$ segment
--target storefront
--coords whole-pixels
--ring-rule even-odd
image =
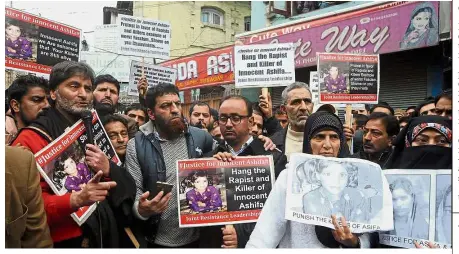
[[[296,80],[309,83],[310,71],[316,71],[316,52],[335,52],[361,54],[380,54],[380,101],[386,101],[395,108],[405,108],[421,102],[425,97],[438,94],[442,89],[450,87],[450,84],[444,84],[444,72],[448,67],[445,61],[450,51],[451,43],[439,41],[442,39],[447,40],[451,38],[440,34],[445,31],[444,25],[450,23],[451,18],[439,2],[391,2],[352,11],[318,19],[313,17],[306,20],[295,21],[281,26],[254,31],[238,35],[236,39],[236,44],[244,44],[293,43],[296,47],[295,56]],[[281,94],[283,87],[271,89],[274,106],[281,102]],[[420,14],[430,17],[426,24],[413,24],[412,19]],[[414,26],[426,27],[418,33]],[[443,14],[447,18],[446,22],[441,19]],[[411,38],[419,34],[417,39]],[[445,6],[451,8],[450,3]]]

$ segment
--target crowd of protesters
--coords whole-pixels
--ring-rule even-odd
[[[206,102],[195,102],[184,117],[178,89],[175,85],[162,83],[148,89],[144,95],[139,95],[139,105],[130,107],[124,113],[118,112],[120,84],[112,75],[95,76],[94,71],[86,63],[62,62],[54,66],[48,80],[29,75],[18,77],[7,90],[6,135],[6,247],[105,248],[322,248],[375,248],[382,247],[374,233],[352,234],[346,224],[337,225],[332,229],[284,220],[287,174],[285,169],[292,153],[303,153],[341,158],[352,157],[377,163],[383,169],[452,169],[452,92],[448,90],[409,107],[403,112],[394,110],[388,103],[383,102],[354,111],[352,124],[347,125],[342,123],[332,105],[322,105],[315,113],[311,92],[307,84],[297,81],[283,89],[281,106],[273,107],[270,95],[260,95],[258,103],[253,103],[241,96],[232,95],[222,99],[219,108],[211,108]],[[253,223],[180,229],[177,199],[176,160],[211,157],[228,162],[236,156],[272,155],[274,159],[276,182],[257,222]],[[94,108],[102,120],[106,132],[122,164],[118,165],[110,161],[97,145],[88,144],[85,151],[85,162],[93,172],[93,177],[79,190],[60,196],[55,194],[47,183],[39,174],[32,156],[60,136],[81,117],[81,112]],[[70,215],[80,208],[98,202],[96,210],[81,227]],[[174,185],[171,193],[157,192],[157,181]],[[138,88],[148,87],[147,81],[142,78]],[[346,144],[352,140],[352,148]]]

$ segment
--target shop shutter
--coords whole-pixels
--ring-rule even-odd
[[[271,98],[273,106],[274,107],[281,105],[282,101],[282,99],[281,95],[283,91],[286,87],[284,86],[280,86],[282,87],[275,87],[271,88]]]
[[[422,54],[420,49],[413,50],[380,56],[380,80],[380,93],[379,100],[387,102],[392,107],[395,109],[405,109],[410,106],[415,106],[423,100],[427,95],[427,70],[428,62],[425,58],[426,49],[422,50]]]

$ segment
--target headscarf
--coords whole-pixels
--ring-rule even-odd
[[[308,117],[305,127],[304,133],[303,146],[303,153],[312,154],[311,141],[312,137],[320,131],[329,130],[335,131],[339,135],[340,139],[340,149],[337,157],[342,158],[347,157],[347,150],[345,146],[345,138],[342,124],[339,118],[334,114],[324,111],[318,111]],[[315,230],[318,240],[325,246],[329,248],[340,248],[341,244],[337,242],[334,238],[332,233],[332,229],[326,227],[320,226],[315,226]]]
[[[329,130],[335,131],[339,135],[340,139],[340,149],[338,154],[338,158],[344,158],[348,156],[348,149],[346,149],[346,140],[344,135],[343,126],[340,119],[334,114],[328,112],[322,111],[318,111],[308,117],[305,127],[304,133],[303,146],[303,153],[312,154],[311,141],[312,137],[320,131]]]
[[[411,119],[403,130],[398,135],[394,143],[394,151],[386,167],[386,168],[399,169],[452,169],[452,148],[430,145],[412,147],[413,140],[423,131],[428,128],[433,129],[444,135],[449,141],[452,141],[452,121],[446,117],[438,116],[420,116]]]

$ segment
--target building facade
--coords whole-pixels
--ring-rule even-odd
[[[202,52],[224,47],[230,45],[234,44],[235,36],[240,33],[250,30],[250,2],[240,1],[223,1],[219,2],[215,1],[186,1],[168,2],[136,1],[133,5],[133,16],[137,16],[155,20],[160,20],[169,22],[171,26],[171,59],[176,59],[185,58],[189,56],[197,55]],[[189,115],[188,111],[192,102],[197,100],[207,102],[212,108],[218,108],[220,101],[225,89],[220,86],[201,87],[194,89],[188,89],[178,86],[183,92],[183,112],[185,116]],[[179,76],[186,75],[183,69],[179,69]],[[195,59],[198,63],[203,61],[198,58]],[[205,72],[209,70],[205,69],[199,72]],[[192,73],[189,69],[187,72]],[[177,68],[177,65],[172,66]]]
[[[252,31],[237,36],[237,41],[246,45],[250,44],[285,43],[291,42],[296,44],[295,64],[296,68],[296,80],[309,83],[310,77],[310,72],[317,70],[315,52],[326,52],[364,54],[380,54],[380,91],[379,101],[386,101],[395,108],[404,108],[415,105],[428,96],[435,96],[445,89],[451,88],[452,73],[451,68],[452,45],[451,40],[451,2],[387,2],[351,1],[347,2],[337,1],[252,1],[252,10],[251,19]],[[430,16],[428,27],[429,35],[416,43],[412,43],[407,47],[402,45],[402,41],[408,37],[412,26],[414,17],[427,9]],[[280,103],[280,94],[284,87],[278,87],[271,90],[274,105]],[[258,89],[245,89],[241,92],[253,101],[257,100]],[[381,36],[384,30],[387,40],[381,41],[379,46],[376,39],[378,31]]]

